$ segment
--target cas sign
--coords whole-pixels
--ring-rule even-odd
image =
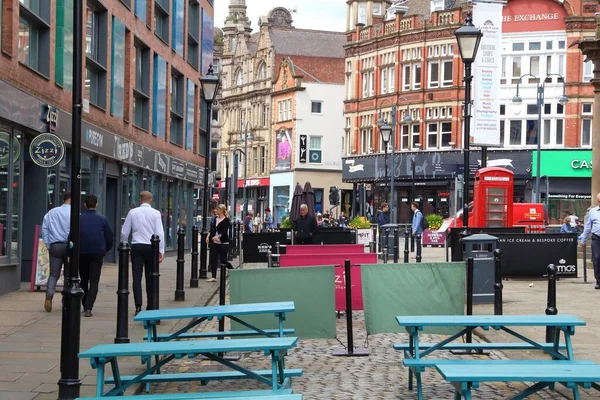
[[[58,165],[64,157],[65,153],[65,144],[58,136],[52,133],[42,133],[34,138],[31,142],[29,151],[32,161],[37,165],[45,168],[49,168]]]

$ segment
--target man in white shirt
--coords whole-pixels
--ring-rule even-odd
[[[159,252],[159,262],[162,262],[164,258],[164,230],[160,212],[151,207],[152,199],[152,193],[145,191],[140,194],[140,206],[129,211],[122,228],[121,237],[121,242],[127,241],[131,232],[132,236],[131,257],[132,267],[134,300],[136,309],[135,314],[141,312],[142,302],[141,280],[143,271],[145,278],[147,299],[149,304],[151,295],[149,282],[152,263],[151,240],[152,235],[156,234],[160,237]]]

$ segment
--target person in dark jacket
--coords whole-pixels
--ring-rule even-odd
[[[300,216],[293,223],[293,228],[295,232],[296,238],[295,244],[313,244],[313,235],[317,228],[317,224],[316,220],[313,216],[308,214],[308,208],[306,204],[302,204],[300,207]]]
[[[212,245],[219,257],[221,265],[225,265],[229,270],[234,268],[228,260],[229,236],[229,231],[231,224],[231,222],[227,216],[227,210],[225,204],[221,204],[215,209],[216,215],[216,220],[214,226],[211,223],[211,231],[208,240]],[[211,278],[207,279],[208,282],[216,282],[217,267],[217,263],[213,263],[211,266]]]
[[[93,306],[97,296],[103,261],[106,254],[113,247],[114,237],[107,218],[103,215],[96,212],[98,201],[97,196],[90,194],[86,196],[84,203],[87,211],[81,214],[80,219],[80,255],[79,270],[81,278],[81,286],[84,292],[82,301],[85,314],[85,317],[91,317]]]
[[[254,232],[253,227],[253,216],[252,212],[248,212],[246,215],[244,222],[244,233],[252,233]]]
[[[387,203],[383,203],[380,211],[377,216],[377,222],[380,228],[382,226],[390,223],[389,211],[389,207]]]

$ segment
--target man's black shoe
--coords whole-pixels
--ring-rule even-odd
[[[141,306],[136,306],[135,311],[134,317],[135,316],[137,316],[141,310]]]
[[[600,283],[598,283],[595,285],[595,289],[600,289]]]

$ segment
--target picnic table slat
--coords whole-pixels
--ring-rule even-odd
[[[293,301],[286,302],[252,303],[240,304],[234,304],[219,306],[193,307],[166,309],[141,311],[138,315],[134,317],[134,321],[149,321],[173,319],[198,318],[207,317],[219,317],[231,315],[247,315],[271,313],[283,313],[295,311],[295,306]]]
[[[461,327],[470,326],[539,326],[585,326],[586,322],[572,315],[564,314],[560,315],[441,315],[419,316],[397,316],[396,319],[400,326],[412,327],[457,326]]]
[[[212,392],[165,394],[146,394],[130,396],[116,396],[94,397],[81,397],[75,400],[164,400],[185,400],[208,399],[220,400],[223,399],[232,399],[263,398],[267,398],[271,400],[302,400],[302,394],[292,394],[292,389],[283,389],[276,392],[269,390],[235,391],[231,392]]]

